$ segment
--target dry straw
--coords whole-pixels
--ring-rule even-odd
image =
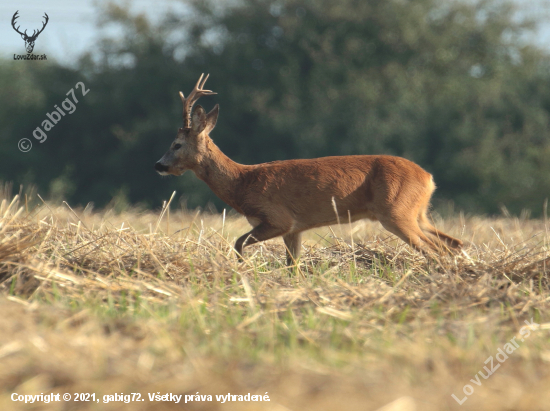
[[[0,361],[10,359],[10,368],[0,372],[0,385],[8,388],[0,396],[0,405],[8,404],[7,395],[30,379],[42,375],[41,389],[88,387],[109,393],[110,386],[102,383],[105,374],[103,358],[108,355],[121,369],[115,372],[119,389],[160,389],[157,381],[165,381],[163,388],[179,389],[167,381],[180,381],[180,388],[211,390],[208,394],[221,394],[221,387],[232,389],[270,388],[280,398],[291,398],[295,389],[304,395],[299,409],[330,409],[332,396],[344,396],[340,381],[352,381],[346,401],[366,403],[373,409],[404,395],[428,396],[434,405],[418,409],[442,409],[450,392],[464,386],[472,370],[481,367],[488,351],[518,331],[524,319],[534,317],[537,323],[548,321],[550,256],[547,221],[506,218],[493,219],[461,216],[436,221],[437,226],[467,242],[464,254],[427,260],[371,223],[342,224],[337,230],[321,229],[308,234],[297,271],[284,268],[284,245],[278,239],[247,248],[244,263],[238,263],[231,245],[248,227],[243,219],[233,216],[168,211],[174,194],[159,213],[131,210],[117,214],[112,211],[97,212],[43,203],[29,211],[18,196],[0,201],[0,289],[5,296],[1,306],[18,303],[22,310],[13,319],[24,325],[19,338],[0,333]],[[507,366],[523,375],[550,355],[547,339],[541,334]],[[304,393],[320,381],[311,375],[324,375],[334,388],[321,405]],[[88,368],[71,371],[69,363],[49,364],[47,358],[60,349]],[[253,365],[244,375],[259,373],[257,385],[234,375],[228,363]],[[496,396],[486,393],[464,405],[501,404]],[[298,379],[303,386],[293,388],[268,376],[273,373]],[[393,389],[369,389],[365,381],[395,381]],[[519,400],[533,391],[517,377]],[[30,325],[21,316],[29,316],[44,325],[40,334]],[[131,336],[108,341],[105,332]],[[430,394],[423,378],[441,390]],[[60,374],[71,376],[67,381],[54,385]],[[128,344],[126,354],[110,344]],[[67,346],[59,340],[57,332],[73,342]],[[82,346],[90,350],[90,358],[82,359]],[[37,364],[34,372],[26,365],[31,358]],[[58,314],[37,314],[44,308]],[[400,373],[404,369],[411,373],[408,378]],[[531,361],[524,368],[519,359]]]

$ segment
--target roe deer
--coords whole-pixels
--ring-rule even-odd
[[[419,251],[426,252],[461,248],[462,242],[438,230],[431,225],[426,215],[430,199],[435,187],[432,176],[415,163],[403,158],[384,155],[357,155],[276,161],[255,165],[243,165],[230,160],[214,143],[208,135],[216,126],[219,110],[218,104],[208,113],[199,105],[191,112],[193,105],[201,96],[217,94],[203,88],[208,76],[200,78],[187,100],[180,91],[183,104],[183,124],[170,148],[154,166],[161,175],[181,175],[187,170],[192,170],[198,178],[204,181],[219,198],[245,216],[254,228],[236,241],[235,249],[242,260],[243,247],[282,235],[287,251],[287,264],[291,265],[299,258],[301,246],[301,233],[309,229],[337,223],[338,219],[348,222],[366,218],[379,221],[385,228]]]

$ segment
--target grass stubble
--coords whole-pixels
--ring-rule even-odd
[[[220,410],[547,410],[550,403],[550,336],[548,312],[550,305],[550,226],[547,221],[512,218],[487,218],[458,215],[446,219],[434,218],[438,228],[467,242],[464,254],[427,260],[374,223],[367,221],[308,231],[301,260],[292,273],[284,267],[284,244],[278,239],[246,248],[245,262],[238,263],[231,245],[249,226],[239,216],[170,210],[166,206],[158,213],[131,210],[122,212],[73,209],[67,204],[43,203],[31,210],[17,197],[0,200],[0,410],[157,410],[161,409]],[[479,378],[480,386],[470,381],[483,368],[488,357],[496,354],[531,319],[542,326],[534,330],[488,379]],[[64,402],[25,404],[9,399],[14,394],[95,393],[100,402]],[[149,402],[147,393],[197,394],[213,396],[213,401],[182,404]],[[268,392],[270,402],[216,402],[216,394],[263,395]],[[103,395],[141,393],[145,401],[102,403]],[[463,398],[466,383],[475,390],[461,406],[450,395]]]

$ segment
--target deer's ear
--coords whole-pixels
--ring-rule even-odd
[[[193,130],[198,133],[202,132],[205,129],[206,125],[206,114],[204,109],[199,105],[197,105],[194,109],[192,114],[192,118],[191,125]]]
[[[219,113],[219,106],[217,103],[214,108],[206,115],[206,130],[207,134],[214,129],[215,125],[216,125]]]

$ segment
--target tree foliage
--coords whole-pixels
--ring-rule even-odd
[[[231,5],[196,0],[189,3],[186,13],[169,15],[158,25],[153,25],[143,16],[133,16],[120,7],[110,6],[104,12],[105,23],[123,27],[123,39],[105,39],[93,54],[84,56],[76,69],[37,64],[3,64],[0,93],[2,105],[0,179],[37,184],[40,190],[60,191],[73,203],[106,205],[114,196],[152,206],[167,198],[174,189],[185,196],[192,207],[211,201],[223,206],[190,172],[180,179],[162,179],[153,172],[153,164],[169,146],[181,121],[181,105],[177,91],[188,93],[202,71],[212,74],[207,86],[220,94],[200,101],[208,109],[218,102],[221,107],[219,123],[210,136],[232,158],[243,163],[344,154],[390,154],[408,157],[435,175],[438,200],[453,200],[458,208],[471,212],[497,213],[503,205],[516,214],[526,207],[539,214],[550,190],[549,83],[549,54],[522,41],[522,34],[531,27],[516,20],[513,7],[499,2],[483,1],[475,4],[432,0],[286,0],[243,0]],[[31,132],[78,81],[84,81],[91,92],[79,102],[76,111],[54,127],[47,141],[25,154],[17,152],[16,141]]]

